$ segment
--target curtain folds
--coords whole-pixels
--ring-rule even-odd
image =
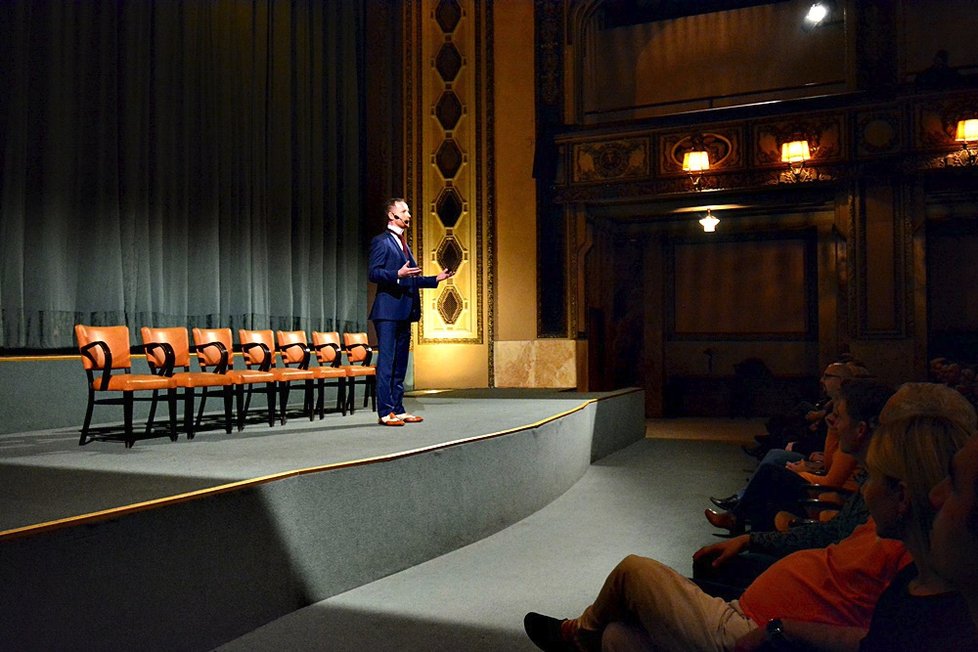
[[[366,330],[366,284],[360,208],[362,2],[297,1],[134,2],[14,0],[0,4],[0,276],[0,349],[59,349],[72,347],[74,323],[128,324],[134,335],[142,325],[344,330]]]

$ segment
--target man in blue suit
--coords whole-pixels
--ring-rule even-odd
[[[407,413],[403,405],[404,382],[411,335],[411,323],[420,319],[420,288],[436,288],[440,282],[452,276],[455,271],[446,269],[435,276],[424,276],[407,243],[407,233],[411,220],[410,209],[403,198],[393,198],[386,202],[388,224],[385,232],[372,239],[369,256],[369,280],[377,285],[377,292],[369,317],[374,324],[378,340],[379,355],[376,369],[377,403],[380,425],[399,426],[423,421],[421,417]]]

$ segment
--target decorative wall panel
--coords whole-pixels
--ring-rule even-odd
[[[682,170],[683,154],[691,149],[700,149],[708,151],[711,171],[744,169],[743,153],[744,143],[743,129],[739,127],[719,128],[711,127],[710,131],[699,131],[688,129],[663,134],[658,137],[658,161],[657,170],[660,175],[682,175],[686,173]]]
[[[638,138],[636,139],[624,139],[594,143],[576,143],[573,149],[573,179],[574,183],[599,182],[629,179],[640,179],[649,177],[650,143],[648,138]]]
[[[814,284],[813,239],[809,238],[763,238],[727,240],[714,239],[674,243],[671,250],[668,317],[669,337],[704,339],[724,338],[737,339],[808,339],[814,336],[815,319],[813,309],[816,299],[813,293]]]
[[[873,110],[856,113],[854,126],[856,149],[855,154],[858,159],[865,159],[892,155],[900,152],[904,148],[903,127],[904,121],[899,107],[881,107]]]
[[[820,164],[837,162],[845,159],[847,153],[846,144],[845,116],[842,112],[799,116],[755,125],[753,140],[754,145],[753,160],[755,166],[784,167],[781,157],[781,147],[782,143],[801,138],[809,140],[813,161]]]
[[[445,268],[456,270],[455,276],[423,295],[422,315],[418,330],[419,342],[483,343],[486,323],[488,255],[491,217],[488,180],[491,170],[488,127],[492,108],[486,97],[490,86],[487,74],[486,19],[491,13],[484,2],[473,0],[426,0],[418,3],[405,3],[406,24],[413,27],[418,43],[407,51],[416,53],[412,78],[416,94],[406,113],[408,148],[413,152],[406,175],[414,194],[415,218],[419,225],[414,246],[426,274],[435,274]]]

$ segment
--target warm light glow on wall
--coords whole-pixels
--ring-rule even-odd
[[[682,167],[684,171],[691,172],[701,172],[710,169],[708,152],[700,150],[698,151],[689,151],[684,154]]]
[[[802,163],[811,159],[809,144],[807,140],[797,140],[783,143],[782,146],[781,160],[792,165]]]
[[[955,141],[965,143],[978,142],[978,118],[959,120],[957,124],[956,136]]]

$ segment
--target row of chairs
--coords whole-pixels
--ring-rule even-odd
[[[202,422],[207,396],[220,396],[224,401],[224,430],[230,434],[235,421],[239,431],[243,429],[255,386],[264,385],[269,427],[277,420],[286,424],[289,395],[293,384],[300,384],[304,392],[303,412],[312,420],[325,417],[325,387],[337,387],[336,410],[344,415],[355,410],[356,384],[364,387],[363,407],[370,400],[376,409],[375,369],[371,364],[373,352],[365,332],[343,334],[342,344],[338,332],[313,331],[311,346],[304,331],[238,330],[238,336],[244,369],[235,369],[231,328],[192,328],[193,346],[184,327],[140,329],[150,374],[133,374],[128,326],[89,326],[77,324],[74,329],[88,382],[88,405],[78,445],[84,445],[93,439],[90,426],[95,404],[122,404],[124,409],[124,437],[127,449],[134,444],[133,411],[135,401],[151,402],[146,428],[147,437],[152,433],[157,406],[163,391],[169,408],[169,437],[177,440],[177,401],[183,401],[183,430],[191,440]],[[191,371],[191,355],[196,358],[199,371]],[[200,401],[195,414],[195,400],[199,389]]]

